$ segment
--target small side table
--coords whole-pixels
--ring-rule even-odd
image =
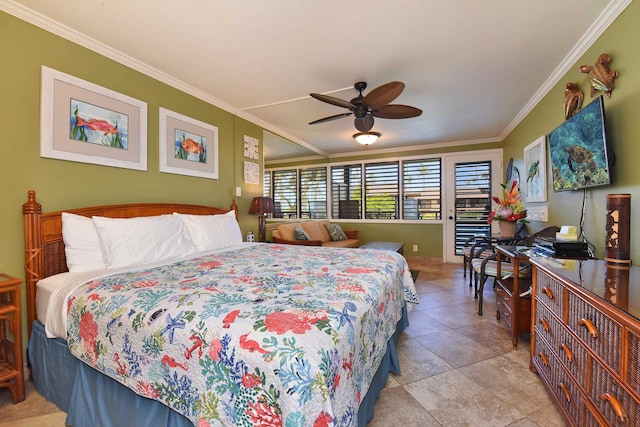
[[[21,298],[20,293],[22,280],[5,274],[0,273],[0,387],[5,387],[11,390],[13,403],[17,403],[25,400],[23,365],[23,359],[21,321]]]
[[[531,332],[531,294],[526,292],[530,286],[531,280],[530,276],[526,278],[520,278],[520,268],[529,264],[529,251],[521,251],[522,246],[496,246],[497,261],[496,288],[496,317],[498,321],[503,317],[511,330],[513,349],[516,350],[520,334]],[[509,269],[509,274],[502,274],[503,267]],[[503,263],[502,259],[509,259],[512,263]]]
[[[404,242],[392,242],[376,241],[372,241],[359,247],[361,249],[387,250],[394,251],[402,255],[403,255],[404,246]]]

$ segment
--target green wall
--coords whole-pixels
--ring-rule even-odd
[[[22,205],[27,199],[27,190],[34,189],[45,211],[60,210],[65,208],[131,202],[173,202],[230,207],[236,186],[241,186],[243,196],[239,198],[239,221],[244,232],[256,227],[257,217],[247,214],[252,197],[262,193],[261,185],[244,185],[243,180],[243,134],[262,140],[262,128],[181,91],[0,11],[0,54],[4,66],[0,68],[0,82],[3,101],[0,105],[3,129],[0,139],[0,180],[1,184],[0,223],[0,271],[24,279],[24,251]],[[44,158],[40,158],[40,77],[42,64],[52,68],[146,102],[148,110],[147,147],[148,171],[139,171]],[[159,172],[159,151],[158,146],[159,106],[216,126],[219,133],[219,179],[214,180]]]
[[[243,184],[243,134],[262,140],[262,128],[181,91],[0,11],[0,52],[4,66],[0,70],[2,101],[0,109],[4,131],[0,141],[1,179],[0,230],[0,271],[23,278],[23,230],[21,208],[29,189],[35,189],[45,211],[70,207],[117,203],[166,201],[228,206],[238,186],[243,194],[238,200],[242,232],[256,228],[257,217],[247,214],[251,198],[262,193],[262,186]],[[580,64],[593,64],[600,53],[607,52],[613,56],[612,68],[620,72],[612,98],[605,101],[610,142],[617,158],[613,171],[614,185],[589,190],[585,228],[588,238],[597,246],[599,258],[603,256],[605,200],[608,193],[632,193],[632,213],[637,212],[640,175],[637,160],[640,150],[635,140],[640,133],[640,76],[633,72],[640,69],[640,55],[633,43],[640,38],[640,6],[633,2],[514,131],[501,143],[397,153],[393,156],[416,155],[504,147],[504,159],[512,157],[522,172],[523,148],[541,135],[547,134],[563,121],[563,91],[566,81],[577,82],[586,94],[585,104],[591,101],[586,76],[577,70]],[[39,158],[40,126],[40,75],[42,64],[138,99],[148,103],[148,168],[146,172],[49,159]],[[215,180],[160,173],[158,167],[158,107],[166,108],[219,127],[220,177]],[[437,224],[384,224],[362,223],[357,226],[364,241],[377,240],[404,240],[406,255],[442,256],[442,226]],[[578,224],[582,193],[554,193],[549,185],[549,224]],[[640,247],[633,244],[640,239],[640,228],[632,226],[632,259],[640,259]],[[385,158],[389,155],[373,155],[354,158],[334,158],[330,163],[365,159]],[[419,253],[410,251],[413,244],[419,244]],[[533,229],[540,228],[545,224],[532,222]]]
[[[640,133],[640,54],[637,43],[640,38],[640,3],[632,2],[627,8],[571,68],[560,81],[504,141],[504,159],[514,158],[514,164],[519,168],[524,180],[523,153],[524,147],[542,135],[547,135],[564,121],[563,102],[565,85],[569,82],[575,82],[585,94],[584,107],[592,101],[587,75],[579,71],[580,64],[594,65],[597,58],[604,51],[612,56],[611,68],[619,73],[611,99],[604,97],[608,141],[615,154],[616,161],[612,169],[613,185],[592,188],[587,193],[584,227],[586,236],[596,247],[596,256],[601,259],[604,255],[605,233],[606,195],[613,193],[628,193],[632,195],[631,205],[632,218],[637,217],[640,207],[640,169],[639,165],[640,147],[638,140]],[[551,182],[551,173],[547,158],[549,223],[545,224],[537,222],[530,224],[538,229],[547,224],[579,226],[583,191],[553,193]],[[640,261],[640,228],[640,227],[631,220],[631,260]],[[530,205],[544,205],[544,202]]]

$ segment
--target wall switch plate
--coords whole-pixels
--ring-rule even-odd
[[[240,188],[239,186],[235,188],[235,196],[237,197],[241,197],[241,192],[242,194],[241,186]]]
[[[413,251],[416,252],[418,251],[418,245],[414,244],[413,247]]]
[[[539,208],[539,220],[542,222],[547,222],[548,220],[548,206],[543,206]]]
[[[539,221],[539,208],[535,207],[534,208],[530,208],[528,213],[532,221]]]

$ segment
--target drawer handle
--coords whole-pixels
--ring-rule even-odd
[[[552,290],[548,287],[543,287],[541,291],[549,297],[549,299],[554,299],[554,295]]]
[[[539,323],[543,325],[544,330],[547,332],[549,332],[550,329],[549,324],[547,320],[543,318],[540,318]]]
[[[561,344],[560,345],[560,349],[564,350],[566,357],[569,362],[573,362],[573,358],[574,359],[571,349],[565,344],[563,343]]]
[[[558,386],[563,392],[567,403],[571,403],[571,397],[569,393],[568,387],[563,383],[559,383]]]
[[[620,421],[623,422],[627,420],[627,416],[626,412],[618,400],[612,395],[608,393],[604,393],[600,395],[600,399],[608,402],[611,406],[614,412]]]
[[[593,338],[597,338],[598,334],[598,332],[596,328],[593,323],[589,320],[584,318],[581,318],[578,323],[578,325],[586,327],[589,333]]]
[[[547,367],[548,367],[548,360],[546,355],[542,352],[541,351],[538,355],[541,359],[544,366]]]

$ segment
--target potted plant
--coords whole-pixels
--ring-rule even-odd
[[[501,184],[502,190],[502,198],[494,196],[492,199],[498,206],[490,213],[487,221],[490,225],[494,220],[499,222],[501,236],[510,237],[515,236],[516,225],[518,221],[526,223],[527,211],[525,206],[522,201],[517,181],[513,181],[510,188],[505,184]]]

